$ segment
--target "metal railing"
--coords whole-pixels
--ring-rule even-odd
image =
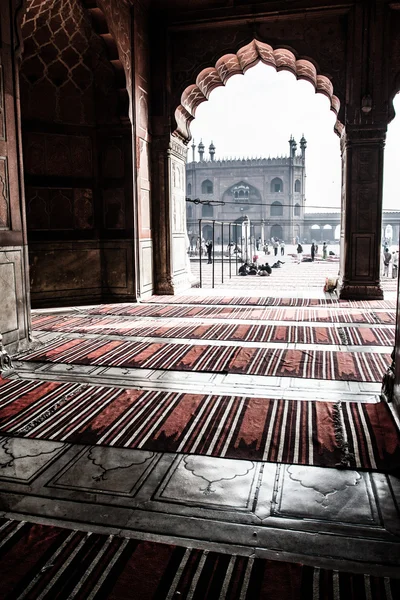
[[[232,272],[238,276],[239,261],[249,260],[248,254],[254,255],[255,247],[255,241],[249,239],[246,244],[246,251],[244,251],[244,244],[242,230],[243,223],[220,221],[216,220],[200,219],[198,222],[198,234],[196,245],[196,253],[198,250],[199,282],[199,287],[202,288],[204,284],[204,271],[202,261],[204,255],[203,242],[203,227],[209,224],[212,230],[211,235],[212,248],[210,253],[206,251],[205,256],[211,257],[211,287],[214,288],[217,283],[224,283],[225,277],[232,279]],[[217,245],[220,246],[220,260],[219,257],[219,250],[216,249],[216,239],[221,241]],[[224,249],[226,245],[227,261],[225,260]],[[221,265],[220,269],[216,270],[217,263]],[[227,272],[225,272],[225,266],[227,266]],[[192,250],[189,255],[193,256]],[[220,282],[216,280],[220,278]]]

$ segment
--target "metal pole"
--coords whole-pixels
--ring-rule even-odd
[[[202,263],[201,259],[202,247],[202,221],[200,218],[199,223],[199,270],[200,284],[200,288],[202,288]]]
[[[212,223],[212,288],[214,288],[215,276],[215,227],[215,219]]]
[[[235,254],[236,258],[236,275],[238,275],[238,243],[237,245],[238,237],[238,225],[236,222],[236,250]]]
[[[231,279],[232,276],[231,271],[231,231],[231,224],[229,221],[229,231],[228,235],[229,239],[228,244],[228,250],[229,268],[229,278]]]
[[[224,254],[223,250],[224,244],[224,224],[225,223],[221,222],[221,238],[222,244],[221,263],[221,282],[224,283]]]

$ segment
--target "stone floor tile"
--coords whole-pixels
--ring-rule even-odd
[[[203,456],[188,455],[177,457],[155,495],[155,499],[171,502],[176,502],[198,506],[210,506],[221,510],[232,509],[249,511],[253,505],[257,484],[257,480],[260,467],[260,463],[243,460],[235,460]]]
[[[134,451],[120,448],[93,446],[89,448],[84,447],[78,455],[54,478],[49,486],[61,488],[68,490],[74,490],[79,493],[84,491],[109,494],[122,495],[133,497],[139,488],[142,481],[154,465],[159,456],[154,453],[140,450]]]
[[[2,481],[10,481],[27,484],[37,477],[40,472],[51,464],[59,455],[65,451],[68,446],[61,442],[55,442],[7,437],[0,437],[0,489]]]
[[[271,514],[284,517],[314,519],[345,523],[355,523],[359,525],[381,526],[370,480],[368,474],[347,469],[343,470],[301,466],[302,465],[282,465],[280,469],[279,482],[273,500],[273,506]]]

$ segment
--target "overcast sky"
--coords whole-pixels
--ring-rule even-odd
[[[314,211],[320,208],[340,208],[341,163],[339,139],[333,130],[335,115],[330,110],[329,100],[321,94],[316,94],[312,85],[305,81],[297,81],[293,75],[285,71],[278,73],[272,68],[260,63],[244,74],[232,77],[225,87],[217,88],[211,93],[209,101],[203,103],[197,108],[196,117],[191,126],[191,131],[197,146],[201,138],[206,147],[206,158],[211,139],[216,147],[216,159],[230,157],[261,157],[289,155],[289,138],[292,134],[298,143],[303,133],[307,141],[306,162],[306,209]],[[398,187],[398,172],[400,165],[400,156],[397,150],[400,138],[400,102],[398,97],[394,105],[399,115],[389,127],[385,151],[384,208],[400,208],[400,197]],[[192,159],[191,147],[188,160]]]

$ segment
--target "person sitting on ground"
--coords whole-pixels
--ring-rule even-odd
[[[249,268],[248,275],[257,275],[257,267],[255,263],[251,263]]]
[[[269,276],[272,272],[272,270],[269,264],[267,263],[264,264],[259,267],[259,273],[257,273],[261,276]]]
[[[249,266],[247,263],[243,263],[245,264],[242,264],[238,271],[240,276],[247,276],[248,274]]]

